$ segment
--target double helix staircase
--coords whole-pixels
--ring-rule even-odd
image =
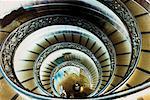
[[[19,100],[42,99],[99,99],[125,99],[130,96],[133,99],[148,100],[150,97],[150,12],[150,2],[145,0],[86,0],[88,1],[80,0],[54,0],[44,1],[19,2],[20,5],[5,15],[0,20],[0,30],[1,58],[0,88],[0,99],[5,100]],[[145,90],[147,94],[137,94]],[[132,95],[136,95],[138,97],[132,97]],[[5,10],[5,6],[1,7]]]

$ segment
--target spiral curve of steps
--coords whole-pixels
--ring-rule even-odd
[[[148,100],[150,97],[150,26],[150,2],[145,0],[92,0],[50,0],[46,1],[42,0],[38,1],[23,2],[19,2],[19,6],[4,15],[0,20],[0,43],[1,47],[0,58],[0,100],[25,100],[36,99],[40,100],[57,99],[95,99],[99,100],[108,99],[117,99],[124,98],[144,90],[148,92],[144,98],[143,94],[135,99],[141,99]],[[2,9],[6,9],[3,5]]]

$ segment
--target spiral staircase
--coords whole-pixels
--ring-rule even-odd
[[[41,100],[56,99],[96,99],[100,100],[107,99],[126,99],[130,96],[133,99],[146,100],[150,99],[150,12],[150,2],[146,0],[71,0],[38,0],[26,2],[20,1],[20,5],[6,13],[0,20],[0,39],[1,49],[0,88],[0,100],[24,100],[37,99]],[[139,94],[143,91],[147,92],[144,94]],[[2,8],[5,9],[4,5]],[[132,96],[136,95],[136,97]]]

